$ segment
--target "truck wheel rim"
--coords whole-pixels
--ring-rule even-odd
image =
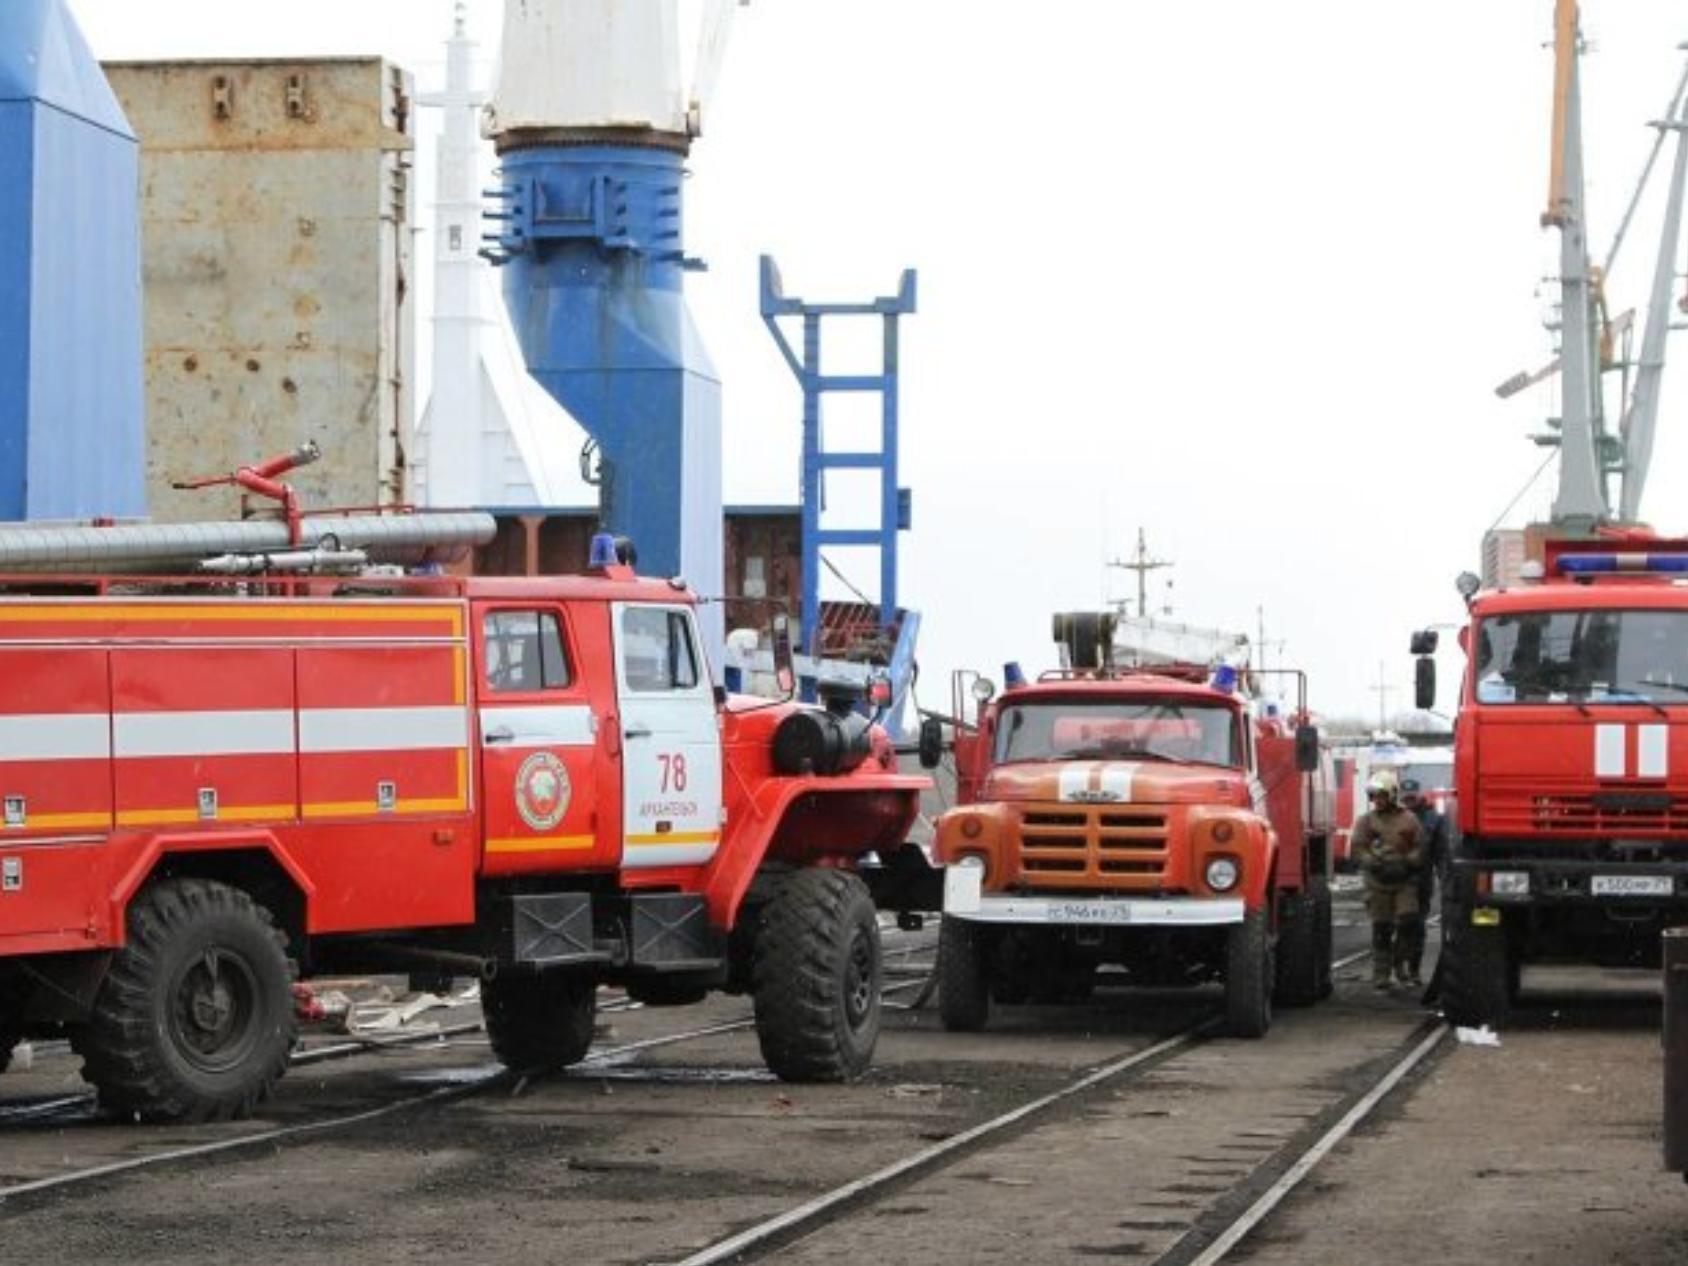
[[[875,989],[874,955],[871,940],[865,931],[858,928],[851,939],[846,966],[845,993],[846,1017],[852,1028],[858,1027],[865,1021],[872,1007]]]
[[[247,1057],[255,1039],[253,1022],[259,989],[251,967],[242,956],[212,946],[205,949],[180,972],[173,992],[170,1031],[174,1046],[186,1061],[202,1072],[223,1073],[237,1066]]]

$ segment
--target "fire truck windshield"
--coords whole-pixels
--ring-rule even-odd
[[[1011,704],[1003,708],[997,724],[995,760],[999,763],[1030,761],[1096,759],[1128,759],[1238,766],[1242,763],[1236,712],[1229,707],[1168,700],[1074,700]]]
[[[1688,702],[1688,611],[1602,609],[1507,613],[1482,620],[1477,630],[1474,675],[1477,702],[1485,704],[1544,703],[1662,704]]]

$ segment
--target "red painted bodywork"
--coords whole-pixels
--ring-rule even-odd
[[[867,764],[841,777],[782,777],[769,765],[771,731],[795,706],[733,700],[720,709],[725,814],[719,848],[708,864],[623,872],[620,761],[609,603],[691,602],[684,592],[617,567],[591,577],[382,580],[371,596],[333,596],[335,581],[273,583],[266,598],[169,579],[149,583],[146,597],[111,591],[137,582],[80,578],[16,581],[0,608],[0,791],[27,809],[23,821],[0,829],[0,857],[21,864],[22,886],[0,894],[0,958],[121,946],[128,901],[165,857],[190,854],[266,853],[299,891],[307,935],[440,929],[474,924],[481,881],[515,875],[568,887],[660,888],[705,895],[712,923],[729,929],[752,878],[766,860],[843,865],[904,840],[927,779],[897,776],[882,733]],[[502,759],[480,743],[477,706],[520,704],[520,696],[486,697],[480,615],[502,606],[556,611],[565,633],[573,683],[546,700],[591,709],[596,738],[565,757],[574,797],[556,832],[588,841],[559,851],[488,852],[487,843],[518,831]],[[310,751],[300,737],[307,723],[334,727],[335,717],[375,718],[372,749],[387,741],[378,714],[393,707],[464,716],[465,740],[429,748],[421,738],[404,750]],[[64,730],[69,747],[98,741],[101,719],[137,754],[98,754],[44,760],[28,735]],[[245,734],[292,723],[293,751],[243,752]],[[227,747],[194,750],[196,724],[229,738]],[[201,814],[204,789],[216,789],[215,816]],[[26,583],[35,593],[79,593],[76,597],[17,596]]]
[[[1463,836],[1550,842],[1557,839],[1609,837],[1688,841],[1688,813],[1674,809],[1651,821],[1629,812],[1620,821],[1605,822],[1595,800],[1597,793],[1626,790],[1669,794],[1678,805],[1688,798],[1688,728],[1682,724],[1687,704],[1659,703],[1659,709],[1591,701],[1579,708],[1569,703],[1486,704],[1478,700],[1469,661],[1462,682],[1455,732],[1454,807]],[[1678,586],[1673,575],[1618,574],[1581,582],[1555,576],[1553,561],[1568,553],[1611,553],[1612,541],[1547,543],[1548,578],[1538,585],[1481,594],[1471,604],[1472,625],[1462,632],[1462,645],[1468,646],[1480,620],[1500,614],[1560,610],[1688,610],[1688,590]],[[1595,766],[1596,726],[1634,727],[1651,724],[1668,729],[1667,778],[1645,779],[1637,774],[1634,740],[1627,742],[1627,767],[1621,776],[1598,777]],[[1688,542],[1646,539],[1636,547],[1654,551],[1688,552]]]
[[[1247,769],[1147,761],[1137,764],[1129,803],[1075,803],[1059,798],[1061,778],[1099,785],[1104,769],[1117,761],[1040,761],[993,766],[996,722],[1004,706],[1028,701],[1182,699],[1225,706],[1246,724],[1241,700],[1204,684],[1147,672],[1091,678],[1065,677],[1012,688],[982,712],[977,729],[957,731],[956,748],[960,804],[937,822],[936,854],[946,864],[971,855],[985,861],[984,889],[993,892],[1063,891],[1152,895],[1216,896],[1202,880],[1208,860],[1218,854],[1232,856],[1243,866],[1240,893],[1251,908],[1261,907],[1273,891],[1301,889],[1308,881],[1307,835],[1325,826],[1314,822],[1309,780],[1296,769],[1294,728],[1272,719],[1252,721],[1256,781]],[[1024,840],[1028,830],[1066,848],[1045,867],[1028,858]],[[1215,838],[1220,823],[1230,830],[1229,839]],[[1073,825],[1047,825],[1057,816]]]

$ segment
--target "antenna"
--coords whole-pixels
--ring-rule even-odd
[[[1149,573],[1174,566],[1174,560],[1152,558],[1147,549],[1144,531],[1140,526],[1135,553],[1128,559],[1117,559],[1108,563],[1108,567],[1135,572],[1137,577],[1138,600],[1137,611],[1139,618],[1147,618],[1147,578]]]

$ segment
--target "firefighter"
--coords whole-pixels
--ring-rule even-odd
[[[1422,830],[1417,819],[1399,804],[1395,776],[1386,770],[1369,777],[1366,790],[1371,808],[1356,821],[1350,841],[1365,879],[1368,913],[1373,931],[1373,985],[1380,990],[1389,990],[1396,977],[1403,983],[1417,983],[1424,925],[1419,913],[1417,877],[1423,855]]]
[[[1417,896],[1420,920],[1426,919],[1433,908],[1432,901],[1433,893],[1447,859],[1449,848],[1449,830],[1447,818],[1426,799],[1418,780],[1409,778],[1401,782],[1401,797],[1403,805],[1419,821],[1423,850],[1422,862],[1417,877]],[[1420,977],[1425,937],[1420,933],[1411,963],[1411,979],[1416,982]]]

